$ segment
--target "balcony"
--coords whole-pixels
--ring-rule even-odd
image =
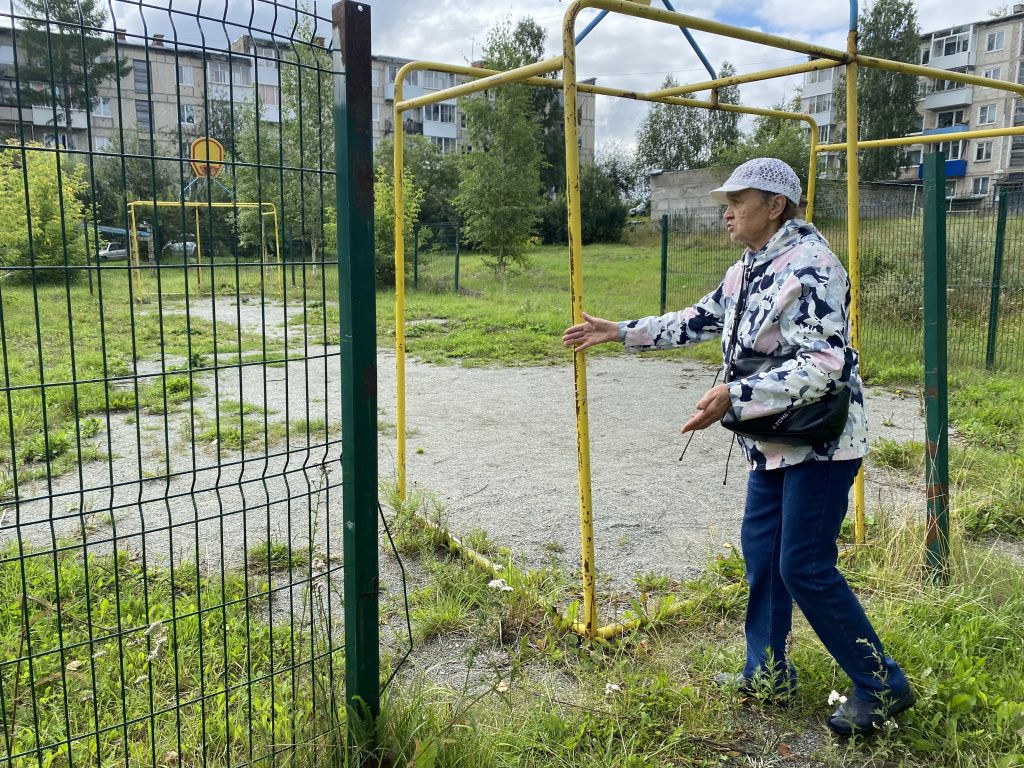
[[[403,88],[403,99],[407,100],[421,96],[425,93],[421,86],[410,84],[406,82]],[[385,85],[385,101],[394,101],[395,84],[392,82]]]
[[[945,176],[947,179],[954,178],[961,178],[966,175],[967,163],[966,159],[958,160],[946,160],[944,164]],[[918,178],[923,180],[923,164],[918,165]]]
[[[32,105],[32,121],[34,125],[43,126],[54,126],[54,108],[47,106]],[[73,109],[70,111],[71,119],[71,127],[74,129],[85,129],[87,125],[86,112],[80,109]],[[65,114],[62,107],[58,107],[56,111],[56,126],[63,127],[65,123]]]
[[[966,86],[964,87],[941,91],[932,91],[925,94],[923,101],[923,109],[930,110],[947,109],[947,108],[970,105],[973,99],[973,88]]]
[[[922,135],[932,135],[965,132],[971,129],[968,124],[954,124],[949,126],[932,128],[923,130]]]
[[[975,50],[968,50],[949,55],[932,57],[927,66],[939,69],[952,69],[973,66],[975,63]]]

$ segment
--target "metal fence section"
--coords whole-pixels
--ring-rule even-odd
[[[413,268],[415,289],[459,292],[460,266],[460,224],[453,222],[417,223],[414,226]]]
[[[342,610],[341,465],[333,91],[329,7],[286,7],[267,0],[246,6],[243,17],[138,1],[103,4],[25,0],[0,12],[0,41],[14,53],[0,68],[4,86],[0,115],[0,211],[0,723],[0,766],[326,764],[344,737]],[[192,141],[207,136],[219,140],[225,156],[189,162]]]
[[[951,365],[1017,370],[1024,368],[1024,219],[1017,191],[1002,196],[1002,204],[947,213],[947,276],[949,300],[948,354]],[[884,204],[875,202],[870,215],[861,219],[861,344],[865,358],[883,364],[921,363],[923,359],[923,253],[921,216],[900,203],[886,211]],[[689,305],[716,286],[727,269],[740,255],[742,248],[730,242],[722,226],[720,207],[696,209],[668,216],[663,276],[667,310]],[[846,208],[816,208],[815,222],[841,260],[846,261]]]

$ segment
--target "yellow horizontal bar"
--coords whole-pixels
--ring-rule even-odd
[[[276,211],[276,207],[273,203],[237,202],[217,202],[213,203],[190,201],[160,201],[139,200],[128,203],[129,207],[139,206],[158,207],[169,207],[202,208],[210,207],[217,208],[267,208],[271,211]]]
[[[887,60],[860,54],[856,58],[857,62],[862,65],[909,75],[914,75],[939,80],[945,80],[1009,91],[1024,97],[1024,85],[1019,85],[1006,81],[944,70],[925,66]]]
[[[403,112],[420,106],[471,94],[501,85],[523,81],[532,77],[562,69],[562,57],[558,56],[547,60],[499,73],[471,82],[462,84],[423,96],[398,102],[395,105],[396,112]],[[404,74],[412,69],[417,62],[411,62],[401,67],[395,78],[404,78]]]
[[[566,10],[565,19],[567,23],[584,8],[595,8],[697,30],[732,38],[811,55],[817,58],[827,58],[843,63],[849,60],[848,54],[844,51],[794,40],[790,38],[764,33],[665,10],[642,6],[628,0],[577,0]]]
[[[860,141],[857,146],[864,149],[897,146],[905,146],[919,144],[929,144],[970,139],[989,138],[1011,135],[1024,135],[1024,126],[969,131],[933,134],[885,139]],[[817,147],[817,152],[845,151],[847,147],[846,143],[823,144]]]
[[[642,619],[637,618],[598,627],[592,633],[597,637],[603,639],[609,639],[638,628],[644,623]],[[675,603],[666,610],[664,615],[668,617],[693,609],[698,606],[702,599],[695,597]],[[719,591],[720,595],[729,596],[742,590],[743,583],[734,583],[724,587]],[[583,623],[575,621],[570,625],[573,632],[582,636],[586,637],[586,628]],[[558,613],[554,612],[556,626],[560,624]]]
[[[697,108],[712,109],[753,115],[801,120],[809,124],[813,131],[817,131],[817,124],[809,115],[764,108],[758,108],[677,97],[659,97],[644,93],[581,82],[577,84],[577,89],[582,92],[643,101],[649,101]],[[399,73],[399,77],[412,71],[439,71],[479,78],[485,78],[501,73],[496,70],[428,61],[416,61],[404,65]],[[525,84],[562,90],[564,84],[561,80],[539,77],[531,77],[521,81]],[[415,99],[418,104],[433,103],[447,99],[442,90]]]
[[[646,96],[655,97],[683,95],[709,89],[727,87],[820,70],[839,67],[841,64],[830,59],[817,59],[810,62],[740,75],[737,75],[655,91],[645,94]]]

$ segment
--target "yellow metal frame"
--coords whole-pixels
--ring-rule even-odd
[[[750,114],[803,120],[810,127],[810,152],[807,219],[812,219],[819,152],[846,150],[847,160],[848,252],[851,287],[851,343],[860,346],[859,183],[859,151],[863,149],[1017,134],[1024,134],[1024,128],[995,129],[860,142],[857,127],[857,69],[858,65],[935,79],[940,73],[932,68],[861,55],[857,51],[857,31],[849,31],[846,51],[820,46],[656,8],[630,0],[574,0],[563,15],[563,55],[505,72],[425,61],[406,63],[396,75],[394,101],[394,168],[396,299],[397,449],[398,493],[406,498],[404,271],[404,203],[402,191],[404,152],[403,112],[421,106],[475,93],[504,84],[518,83],[563,89],[564,107],[572,323],[582,322],[583,288],[577,108],[576,97],[580,92]],[[575,28],[578,14],[588,7],[805,54],[814,58],[807,63],[647,92],[629,91],[577,82]],[[718,88],[840,66],[846,68],[847,142],[819,145],[816,124],[809,115],[718,103]],[[589,427],[585,351],[573,354],[577,427],[579,503],[583,584],[582,619],[573,623],[573,630],[586,638],[608,638],[639,624],[627,621],[600,627],[597,621],[589,443]],[[415,70],[430,70],[461,74],[479,79],[419,97],[403,100],[403,77]],[[1024,86],[942,70],[943,79],[1000,89],[1024,96]],[[864,481],[862,469],[855,483],[856,543],[864,542]],[[681,97],[702,90],[711,90],[711,101],[698,101]],[[564,72],[561,81],[540,76],[556,70]]]
[[[173,207],[184,209],[191,208],[195,210],[195,233],[197,249],[197,271],[198,285],[202,286],[202,256],[200,232],[200,208],[235,208],[259,210],[261,231],[266,217],[272,217],[275,249],[274,266],[278,275],[278,288],[283,291],[283,272],[281,268],[281,258],[278,215],[276,207],[273,203],[233,202],[217,202],[137,200],[128,204],[130,225],[129,250],[129,261],[135,294],[135,301],[142,302],[144,297],[144,290],[141,272],[140,252],[136,214],[136,207],[147,208]],[[266,280],[267,265],[262,259],[264,280]],[[186,256],[185,270],[187,279],[188,264]]]

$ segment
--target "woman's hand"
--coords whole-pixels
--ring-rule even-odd
[[[705,393],[696,405],[697,411],[684,425],[681,429],[682,433],[697,430],[701,430],[721,420],[731,405],[731,400],[727,386],[725,383],[717,385]]]
[[[582,315],[585,322],[568,327],[563,334],[563,344],[567,347],[574,347],[577,352],[600,343],[619,341],[619,328],[617,322],[602,319],[591,316],[584,312]]]

